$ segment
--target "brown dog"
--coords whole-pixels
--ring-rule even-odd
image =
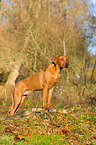
[[[18,111],[18,110],[22,105],[23,104],[26,97],[31,91],[43,90],[43,107],[46,108],[52,108],[51,104],[51,100],[52,94],[54,87],[58,81],[60,77],[60,73],[61,69],[66,68],[68,68],[69,64],[69,58],[68,60],[67,56],[57,55],[57,56],[53,58],[53,62],[48,66],[44,69],[34,75],[22,80],[16,84],[15,88],[14,89],[14,94],[12,98],[12,106],[10,110],[9,111],[11,116]],[[48,98],[48,107],[46,106],[47,90],[49,91]]]

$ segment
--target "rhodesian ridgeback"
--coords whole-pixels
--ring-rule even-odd
[[[22,105],[23,104],[26,97],[31,91],[34,91],[43,90],[43,107],[46,109],[52,108],[51,104],[51,100],[52,94],[54,87],[58,81],[60,77],[60,73],[63,68],[68,68],[69,64],[69,59],[66,57],[68,56],[58,55],[54,57],[52,63],[48,66],[39,72],[34,75],[31,76],[22,80],[17,83],[14,89],[14,92],[12,98],[12,106],[10,110],[9,111],[11,116],[17,112],[18,110]],[[47,92],[48,90],[48,107],[46,104]]]

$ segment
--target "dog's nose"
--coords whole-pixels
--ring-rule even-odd
[[[70,63],[65,63],[65,68],[68,68],[69,64]]]
[[[68,63],[64,64],[67,65],[68,65]]]

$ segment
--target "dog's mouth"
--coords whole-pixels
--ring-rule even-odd
[[[62,70],[64,68],[68,68],[69,64],[70,63],[66,63],[64,66],[60,66],[60,70]]]

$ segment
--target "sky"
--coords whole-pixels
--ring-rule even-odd
[[[89,50],[91,54],[96,54],[96,31],[95,29],[94,35],[92,41],[93,42],[89,45],[88,50]],[[96,18],[96,0],[91,0],[93,4],[92,13]],[[95,26],[96,28],[96,23]]]

